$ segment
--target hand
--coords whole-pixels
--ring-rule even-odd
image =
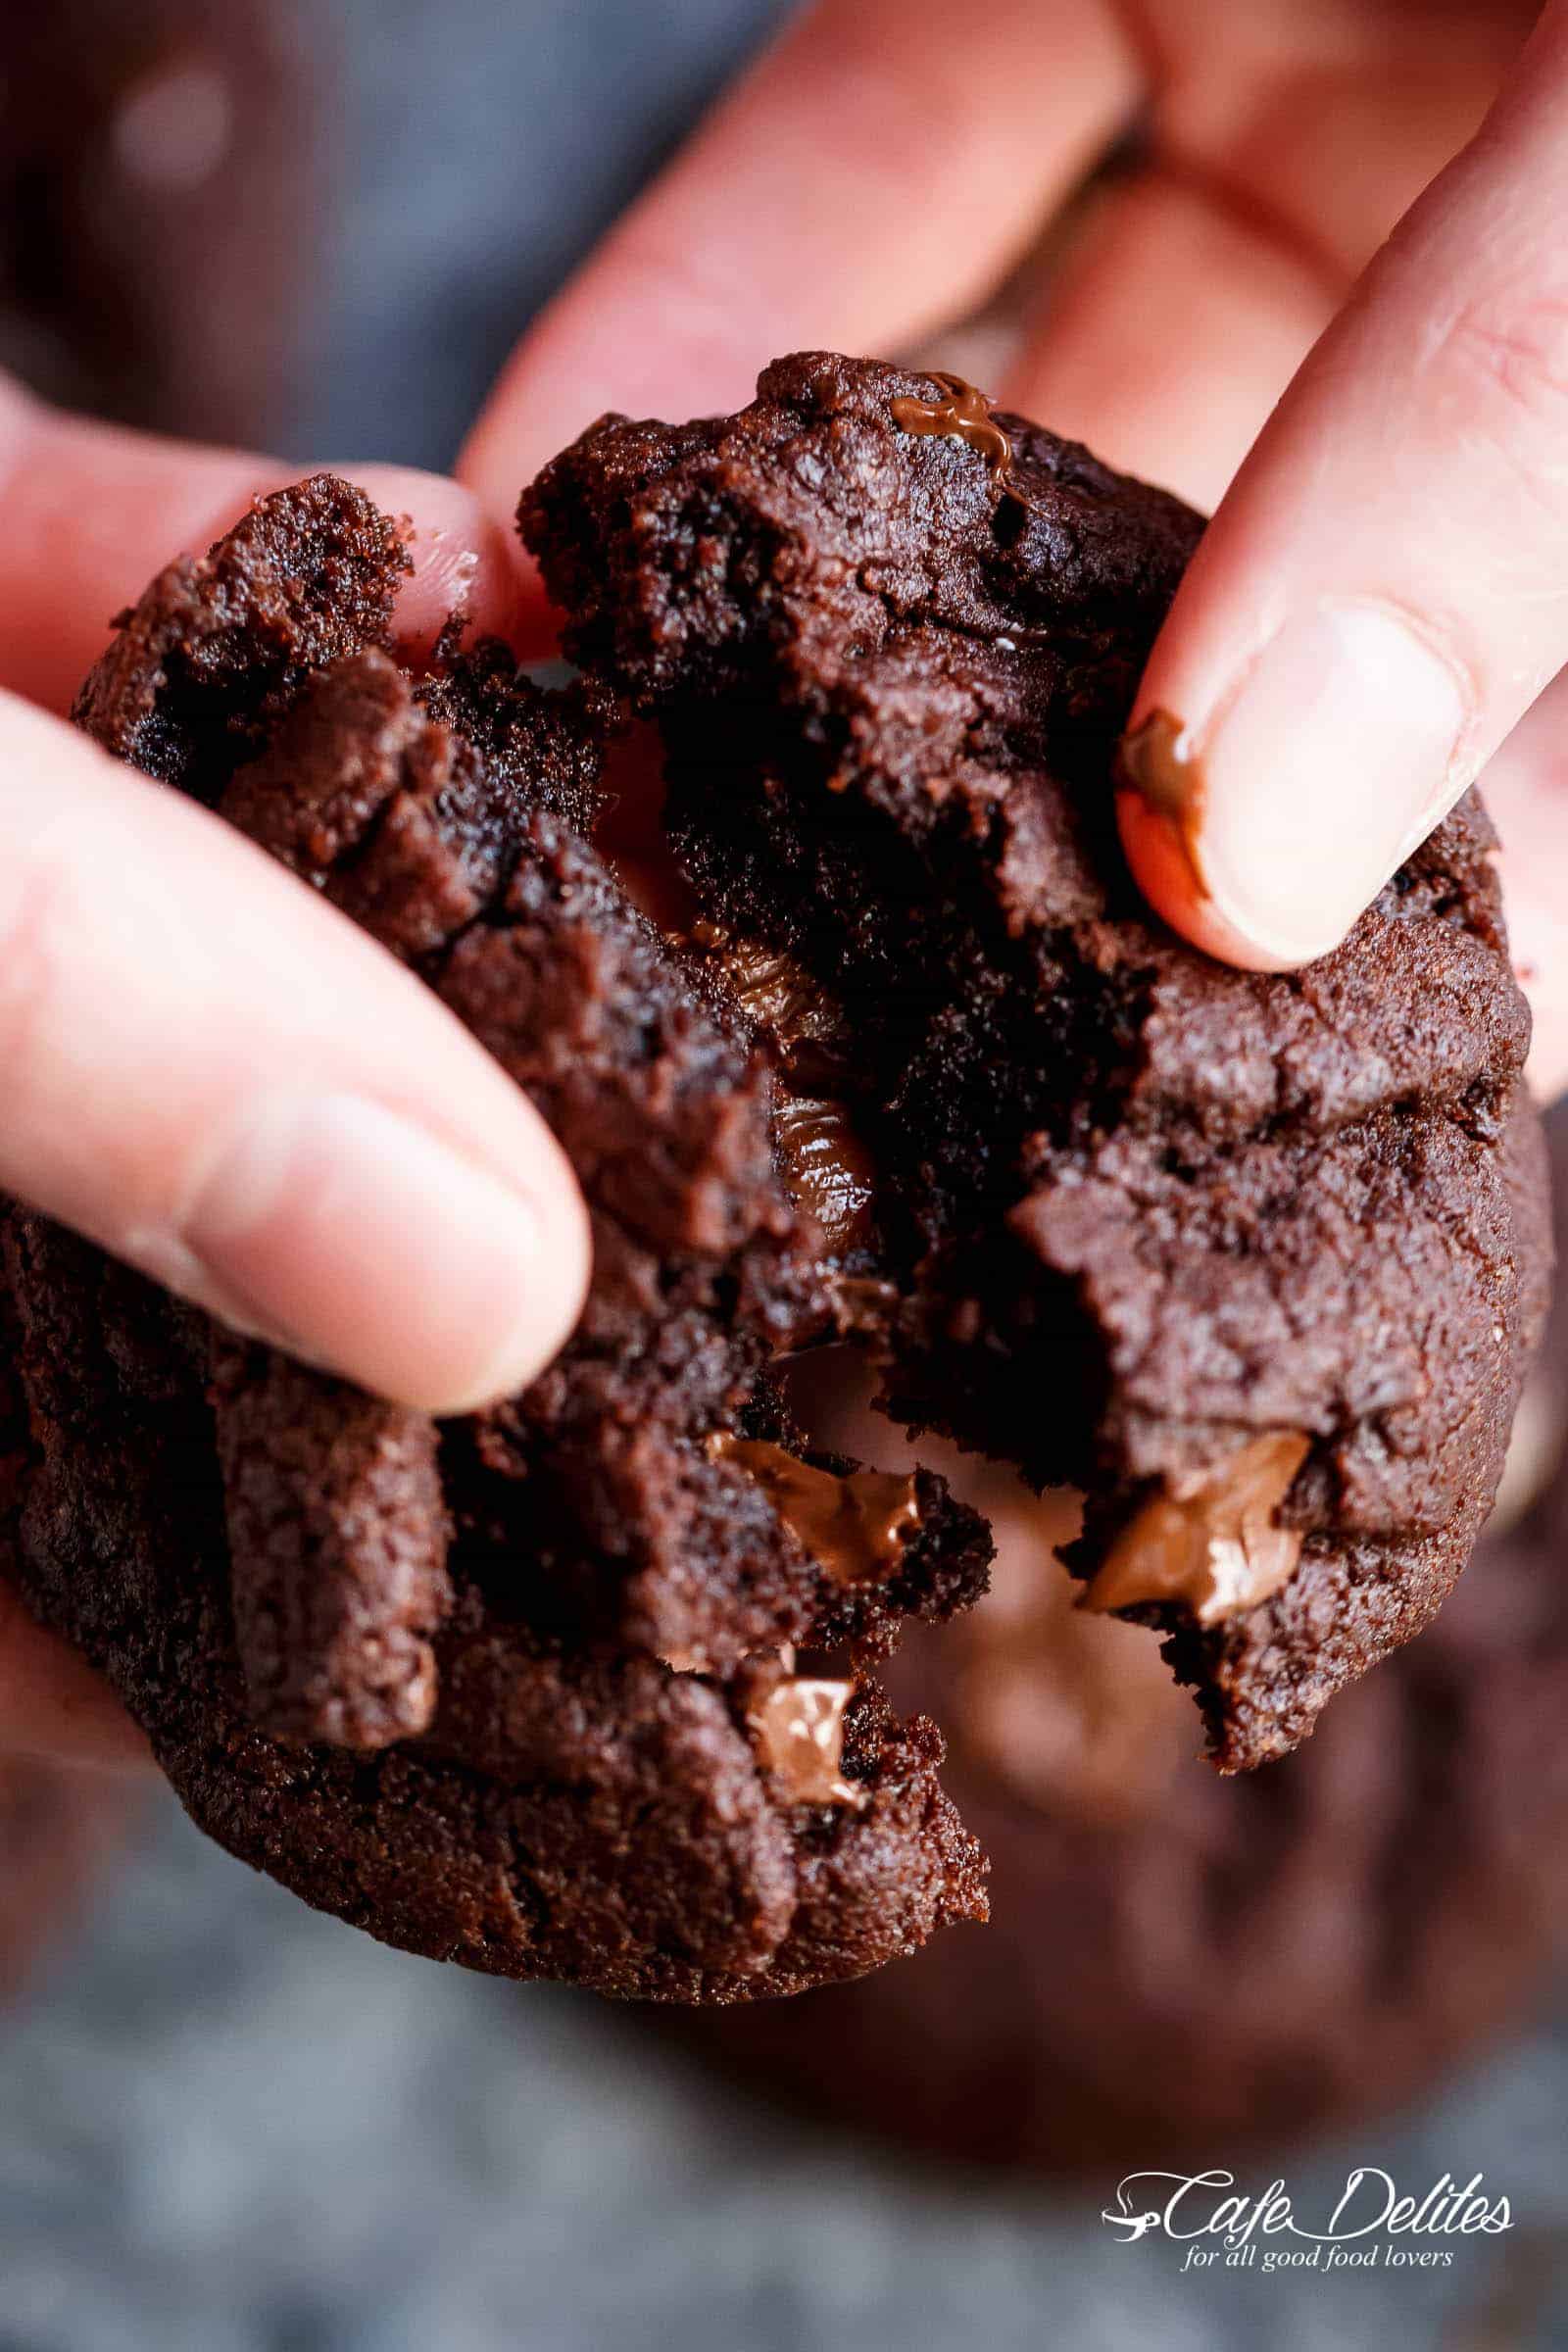
[[[1012,405],[1204,505],[1221,497],[1277,397],[1285,400],[1224,500],[1154,654],[1135,716],[1159,706],[1179,717],[1208,784],[1197,844],[1206,898],[1169,829],[1130,804],[1124,824],[1134,869],[1167,918],[1215,955],[1262,967],[1298,962],[1331,947],[1398,860],[1478,772],[1568,655],[1568,481],[1557,450],[1568,422],[1568,278],[1557,253],[1567,177],[1568,5],[1556,0],[1522,52],[1538,8],[1524,0],[1000,0],[960,21],[939,0],[818,0],[755,67],[523,340],[458,470],[502,514],[542,460],[606,407],[682,416],[742,402],[761,362],[791,347],[913,350],[985,297],[1081,187],[1090,166],[1136,123],[1136,160],[1075,209],[1037,314],[1023,317],[991,389]],[[1544,710],[1493,766],[1487,788],[1508,851],[1514,926],[1537,1004],[1541,1086],[1568,1081],[1568,861],[1560,851],[1568,771]]]
[[[6,474],[0,558],[0,1064],[5,1073],[0,1190],[41,1207],[224,1318],[268,1333],[386,1396],[431,1411],[454,1412],[521,1386],[553,1355],[575,1320],[587,1274],[586,1220],[568,1165],[531,1105],[434,997],[348,922],[213,816],[111,760],[56,717],[104,643],[107,616],[176,548],[203,549],[262,492],[296,471],[222,453],[178,448],[50,415],[0,380],[0,464]],[[413,514],[416,572],[399,618],[409,639],[428,638],[462,589],[479,625],[509,625],[514,575],[500,532],[456,485],[398,469],[365,468],[355,476],[388,512]],[[140,1740],[81,1662],[32,1626],[0,1583],[0,1747],[113,1762],[137,1754]],[[416,1285],[387,1280],[413,1258],[421,1270]]]

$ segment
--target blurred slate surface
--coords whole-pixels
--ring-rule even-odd
[[[314,258],[318,307],[307,337],[313,356],[295,403],[287,443],[300,458],[379,459],[447,466],[515,335],[786,10],[781,0],[288,0],[319,59],[332,141],[320,249]]]
[[[1115,2183],[1093,2181],[1082,2197],[899,2167],[726,2093],[653,2047],[636,2019],[551,1987],[509,1987],[393,1953],[305,1909],[203,1841],[168,1806],[25,2008],[0,2026],[0,2352],[896,2352],[984,2344],[992,2352],[1345,2352],[1393,2344],[1420,2352],[1534,2352],[1568,2342],[1568,2186],[1562,2166],[1568,2029],[1517,2042],[1417,2116],[1281,2168],[1300,2211],[1331,2200],[1351,2162],[1380,2164],[1409,2185],[1479,2169],[1512,2200],[1519,2227],[1507,2237],[1464,2243],[1450,2273],[1180,2277],[1181,2250],[1155,2238],[1125,2246],[1098,2219]],[[1273,2176],[1262,2161],[1243,2174],[1258,2189]]]

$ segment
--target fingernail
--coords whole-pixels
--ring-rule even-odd
[[[1372,604],[1325,605],[1291,621],[1264,648],[1198,745],[1200,796],[1187,836],[1201,883],[1224,919],[1257,950],[1283,964],[1303,963],[1331,950],[1456,797],[1455,757],[1467,720],[1465,694],[1457,671],[1394,611]]]
[[[567,1337],[580,1305],[586,1254],[573,1206],[551,1207],[400,1113],[360,1098],[275,1096],[263,1100],[224,1151],[184,1219],[175,1253],[188,1256],[192,1279],[175,1284],[220,1316],[330,1367],[375,1392],[438,1413],[461,1411],[524,1387]]]

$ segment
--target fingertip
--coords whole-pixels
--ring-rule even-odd
[[[1241,969],[1268,972],[1297,968],[1310,957],[1281,953],[1252,940],[1229,918],[1205,886],[1186,831],[1175,819],[1151,808],[1137,792],[1122,789],[1115,799],[1122,847],[1135,882],[1155,912],[1187,942],[1217,960]]]
[[[125,771],[69,728],[18,702],[4,710],[9,861],[0,878],[0,924],[14,951],[0,965],[0,1024],[7,1032],[7,1116],[0,1124],[0,1190],[24,1198],[216,1314],[397,1401],[445,1412],[527,1384],[570,1332],[587,1284],[587,1224],[570,1164],[537,1107],[449,1007],[367,936],[214,815]],[[178,931],[179,956],[148,953]]]
[[[444,1417],[478,1412],[525,1390],[544,1372],[568,1342],[583,1312],[591,1274],[591,1238],[588,1214],[570,1168],[564,1164],[558,1180],[537,1188],[541,1237],[526,1290],[519,1294],[511,1323],[503,1322],[496,1347],[466,1375],[456,1369],[438,1390],[416,1399],[423,1409]]]
[[[584,1311],[592,1274],[592,1235],[589,1211],[574,1169],[563,1147],[540,1119],[535,1138],[522,1162],[509,1164],[504,1191],[511,1197],[519,1187],[526,1201],[530,1232],[516,1275],[509,1285],[504,1262],[494,1269],[499,1278],[484,1299],[484,1309],[470,1328],[466,1361],[459,1360],[408,1400],[439,1416],[477,1412],[526,1389],[547,1369],[569,1341]]]
[[[388,514],[408,516],[411,526],[409,549],[414,570],[399,598],[396,625],[399,644],[415,659],[426,658],[453,614],[465,616],[472,635],[496,635],[515,645],[529,617],[526,577],[512,534],[470,487],[447,477],[404,466],[375,465],[335,467]]]
[[[526,1387],[564,1346],[581,1311],[588,1276],[587,1219],[570,1165],[527,1100],[518,1094],[501,1121],[460,1143],[425,1116],[358,1094],[275,1091],[257,1102],[220,1153],[172,1237],[139,1236],[132,1253],[143,1268],[231,1324],[406,1406],[442,1415],[466,1411]]]

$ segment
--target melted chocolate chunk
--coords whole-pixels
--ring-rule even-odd
[[[789,1082],[781,1089],[775,1116],[775,1136],[781,1172],[790,1194],[817,1223],[831,1256],[842,1256],[868,1245],[873,1239],[875,1173],[872,1157],[848,1105],[836,1097],[850,1050],[841,1010],[796,956],[764,946],[737,941],[720,926],[703,920],[692,928],[692,944],[718,974],[725,994],[777,1058]]]
[[[1047,513],[1015,477],[1015,441],[996,414],[991,397],[961,377],[939,370],[929,370],[931,377],[943,387],[943,399],[933,402],[906,395],[896,396],[890,404],[891,418],[901,430],[911,435],[956,438],[982,458],[1001,493],[1030,513]],[[1001,636],[995,641],[1005,650],[1016,651],[1017,639]]]
[[[824,1084],[834,1070],[841,1070],[849,1050],[842,1011],[798,957],[767,946],[736,940],[721,926],[704,921],[693,927],[692,942],[720,974],[723,992],[738,1007],[747,1023],[760,1032],[800,1086],[810,1085],[813,1074]]]
[[[854,1127],[845,1104],[834,1101],[784,1095],[774,1119],[781,1173],[791,1197],[816,1221],[831,1254],[842,1256],[870,1241],[874,1225],[875,1173],[869,1152]]]
[[[1278,1524],[1277,1514],[1310,1450],[1310,1440],[1300,1431],[1279,1431],[1263,1434],[1209,1471],[1187,1471],[1166,1480],[1164,1491],[1148,1501],[1112,1544],[1082,1596],[1083,1607],[1105,1612],[1154,1602],[1180,1605],[1205,1628],[1256,1607],[1288,1583],[1301,1555],[1301,1533]]]
[[[808,1553],[835,1583],[850,1587],[885,1576],[897,1565],[922,1515],[914,1477],[868,1470],[835,1474],[801,1461],[768,1441],[739,1439],[723,1432],[709,1440],[712,1456],[730,1461],[754,1477]]]
[[[932,369],[932,378],[943,387],[943,398],[935,403],[906,395],[893,398],[890,415],[901,430],[915,435],[936,435],[958,439],[981,456],[989,468],[1005,487],[1012,461],[1011,439],[995,417],[990,397],[957,375]]]
[[[843,1777],[845,1715],[857,1686],[850,1680],[803,1678],[788,1675],[751,1704],[746,1718],[760,1761],[790,1803],[864,1807],[868,1791]]]

